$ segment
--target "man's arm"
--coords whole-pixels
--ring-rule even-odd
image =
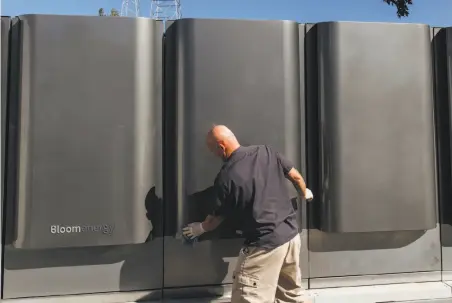
[[[203,229],[207,232],[211,231],[215,229],[223,222],[224,218],[230,214],[232,205],[231,204],[232,202],[228,200],[229,192],[229,187],[226,181],[222,177],[222,175],[218,175],[214,183],[215,198],[216,208],[214,212],[206,217],[202,223]]]
[[[227,198],[229,194],[228,187],[226,183],[221,180],[218,176],[215,181],[214,187],[215,191],[217,207],[213,214],[207,216],[203,222],[197,222],[191,223],[187,226],[183,228],[184,235],[192,239],[198,237],[204,233],[212,231],[217,228],[230,213],[233,206]]]
[[[307,196],[307,191],[309,191],[306,186],[306,184],[303,178],[299,172],[294,166],[291,161],[290,161],[281,155],[282,154],[277,153],[277,157],[280,164],[283,170],[283,172],[286,178],[291,181],[297,191],[302,197],[311,199],[312,198]],[[313,194],[309,193],[310,196]]]
[[[215,229],[223,222],[224,218],[225,217],[219,216],[208,215],[202,223],[202,227],[205,232],[209,232],[214,230]]]
[[[287,173],[287,177],[292,183],[296,189],[302,197],[306,197],[306,184],[303,178],[297,169],[293,168]]]

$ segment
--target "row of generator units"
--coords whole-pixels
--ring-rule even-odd
[[[305,279],[330,277],[442,271],[439,221],[452,216],[450,207],[451,169],[450,107],[452,30],[413,24],[334,22],[303,24],[291,21],[184,19],[168,24],[146,18],[129,18],[44,15],[27,15],[13,18],[2,17],[2,94],[1,105],[3,200],[5,251],[4,297],[15,297],[230,284],[232,270],[217,264],[198,271],[205,260],[234,258],[242,243],[233,219],[227,220],[217,231],[203,236],[196,247],[183,246],[178,239],[181,227],[190,222],[201,220],[213,209],[213,181],[222,164],[209,153],[205,143],[205,134],[213,124],[224,124],[231,128],[243,145],[268,144],[291,159],[301,171],[316,199],[307,206],[288,185],[301,223],[306,256],[303,271]],[[91,283],[107,272],[113,277],[119,276],[125,252],[147,246],[153,252],[141,253],[134,266],[139,277],[113,282]],[[363,247],[357,266],[344,257],[342,265],[332,265],[346,250],[353,251],[359,241]],[[80,254],[98,266],[98,274],[87,275],[88,265],[76,260]],[[401,262],[409,243],[417,256]],[[18,282],[25,279],[33,286],[27,291]],[[390,261],[374,264],[364,263],[376,259]],[[407,240],[401,247],[394,242]],[[415,232],[419,236],[407,241]]]

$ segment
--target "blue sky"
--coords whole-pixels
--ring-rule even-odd
[[[452,26],[452,0],[414,0],[410,17],[399,20],[396,16],[394,7],[389,7],[380,0],[181,0],[183,17],[219,18],[277,19],[295,20],[301,22],[338,21],[369,21],[392,22],[407,22],[424,23],[436,26]],[[93,15],[97,14],[98,8],[103,7],[107,10],[113,7],[120,10],[122,0],[1,0],[1,14],[9,16],[34,13],[41,14],[60,14]],[[149,15],[150,5],[150,0],[141,0],[143,15]]]

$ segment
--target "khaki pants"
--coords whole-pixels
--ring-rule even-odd
[[[272,250],[266,250],[261,248],[251,247],[244,247],[240,252],[237,265],[233,275],[232,299],[230,303],[269,303],[278,302],[276,303],[289,302],[298,303],[305,302],[302,297],[304,291],[301,284],[301,273],[299,257],[301,246],[301,240],[299,234],[290,241]]]

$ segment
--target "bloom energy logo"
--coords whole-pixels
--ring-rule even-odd
[[[50,228],[50,232],[53,234],[61,234],[82,233],[101,233],[106,235],[110,235],[112,234],[114,229],[114,225],[106,224],[100,224],[98,225],[65,225],[67,226],[59,225],[51,225]]]

